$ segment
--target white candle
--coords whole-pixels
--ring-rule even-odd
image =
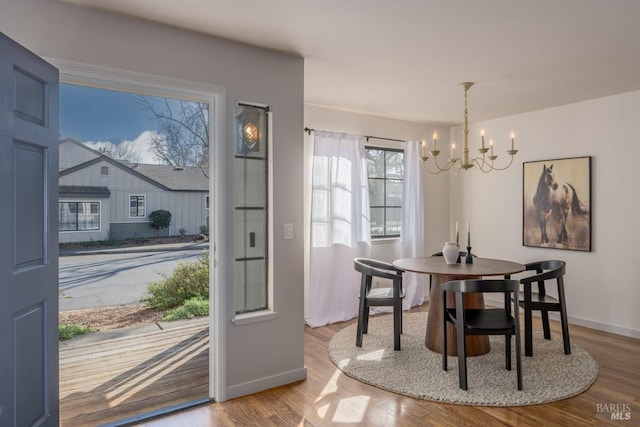
[[[437,132],[434,132],[433,137],[433,151],[437,150],[436,149],[437,139]]]
[[[426,140],[423,139],[421,143],[421,155],[424,156],[426,149]]]
[[[489,143],[491,149],[491,153],[492,157],[494,155],[493,146],[493,140],[490,140]]]
[[[485,138],[485,133],[484,129],[481,129],[481,135],[482,145],[482,149],[486,148],[485,147],[485,141],[484,136]]]
[[[511,132],[510,136],[511,142],[511,150],[514,150],[514,140],[515,136],[514,132]]]
[[[454,159],[455,143],[454,143],[452,144],[451,145],[451,159]]]

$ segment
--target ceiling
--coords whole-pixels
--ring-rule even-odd
[[[487,120],[640,89],[640,0],[396,0],[390,1],[356,0],[64,0],[70,3],[112,11],[295,55],[305,58],[305,103],[415,122],[451,125],[462,123],[463,91],[459,84],[465,81],[477,82],[469,91],[469,121]]]

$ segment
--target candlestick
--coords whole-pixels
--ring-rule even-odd
[[[468,221],[467,227],[468,231],[467,236],[467,246],[469,247],[471,246],[470,233],[470,221]]]

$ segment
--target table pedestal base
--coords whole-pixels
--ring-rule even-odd
[[[431,350],[438,353],[442,353],[442,324],[443,320],[442,305],[442,294],[440,285],[448,281],[457,280],[473,279],[473,277],[467,276],[443,275],[433,275],[433,280],[430,297],[425,342],[425,346]],[[466,341],[466,349],[467,357],[477,356],[490,352],[489,336],[467,336]],[[455,328],[451,324],[447,324],[447,353],[451,356],[457,356],[457,333]],[[484,308],[484,301],[481,293],[465,295],[465,307],[470,308]],[[455,308],[455,301],[452,293],[447,293],[447,308]]]

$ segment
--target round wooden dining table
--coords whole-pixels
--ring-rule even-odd
[[[488,276],[501,276],[509,278],[511,274],[519,273],[525,270],[525,266],[519,263],[505,260],[474,257],[472,264],[466,264],[463,256],[460,264],[447,264],[442,256],[434,256],[430,257],[419,257],[399,259],[393,262],[394,266],[405,271],[432,275],[433,279],[430,292],[425,341],[426,347],[435,352],[442,353],[442,324],[443,320],[441,284],[454,280],[476,279]],[[467,336],[466,344],[468,357],[482,355],[490,351],[489,336]],[[455,328],[449,324],[447,330],[448,355],[457,356],[457,341]],[[482,294],[466,294],[464,302],[466,308],[484,308],[484,300]],[[447,297],[447,307],[455,308],[455,303],[453,295],[449,293]]]

